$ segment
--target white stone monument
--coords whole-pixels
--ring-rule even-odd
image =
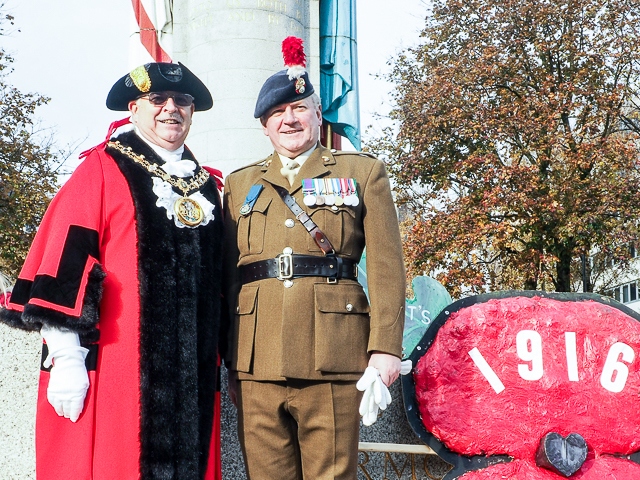
[[[303,39],[307,56],[307,67],[314,85],[319,82],[319,35],[318,30],[319,0],[189,0],[174,3],[174,18],[173,59],[184,63],[201,78],[210,89],[214,99],[213,109],[198,114],[190,132],[188,143],[201,162],[219,169],[226,175],[237,168],[265,157],[272,152],[272,146],[262,130],[259,120],[253,118],[256,98],[263,83],[270,75],[285,68],[281,52],[281,41],[292,34]]]

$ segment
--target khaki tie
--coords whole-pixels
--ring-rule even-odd
[[[290,160],[284,167],[280,169],[280,173],[289,181],[290,185],[293,185],[294,180],[300,168],[300,164],[294,160]]]

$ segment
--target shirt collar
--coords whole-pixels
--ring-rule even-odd
[[[317,146],[318,145],[314,145],[313,147],[301,154],[294,158],[293,160],[296,160],[300,166],[302,166],[316,148]],[[286,166],[287,164],[291,159],[279,153],[278,154],[283,166]]]

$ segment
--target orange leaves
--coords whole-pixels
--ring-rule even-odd
[[[43,136],[34,125],[33,115],[37,106],[48,103],[48,99],[37,94],[23,94],[7,83],[7,73],[13,60],[0,49],[0,141],[0,270],[6,275],[15,277],[21,267],[36,229],[48,204],[56,188],[57,173],[56,169],[59,164],[51,150],[52,140]],[[0,16],[0,36],[2,33],[3,17]],[[11,21],[12,17],[6,16],[7,20]]]
[[[565,291],[572,288],[568,270],[577,254],[611,245],[640,232],[636,220],[640,214],[640,115],[637,98],[640,79],[640,22],[628,21],[639,13],[629,11],[625,2],[525,0],[521,1],[483,0],[453,1],[438,0],[423,32],[425,43],[401,56],[393,67],[397,107],[391,112],[399,128],[378,141],[373,149],[389,158],[399,200],[407,205],[413,226],[407,235],[406,252],[410,270],[438,275],[452,291],[460,293],[500,288],[544,288]]]

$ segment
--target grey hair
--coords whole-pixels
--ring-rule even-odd
[[[321,100],[319,96],[314,92],[310,97],[313,102],[314,107],[319,108],[321,108]]]

